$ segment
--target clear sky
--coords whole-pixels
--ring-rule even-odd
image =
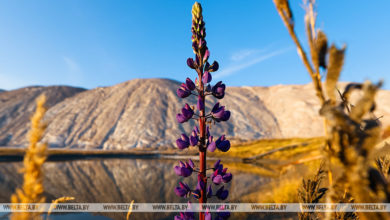
[[[70,85],[88,88],[112,85],[135,78],[169,78],[182,81],[188,76],[195,77],[195,73],[186,66],[186,59],[193,55],[191,45],[191,8],[194,0],[133,0],[129,1],[109,0],[68,0],[64,1],[42,0],[31,1],[11,0],[2,0],[0,4],[0,89],[13,89],[30,85]],[[211,52],[210,61],[217,60],[220,64],[220,70],[214,77],[222,80],[232,86],[267,86],[279,84],[303,84],[311,81],[308,75],[297,55],[294,45],[280,19],[271,0],[201,0],[204,11],[208,45]],[[323,29],[331,41],[338,45],[347,44],[346,64],[341,79],[344,81],[385,80],[385,88],[390,89],[390,0],[318,0],[318,26]],[[303,42],[306,40],[303,25],[303,11],[300,0],[291,0],[296,22],[296,29]]]

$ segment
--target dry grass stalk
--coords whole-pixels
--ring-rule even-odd
[[[287,0],[274,0],[276,7],[296,46],[306,68],[312,78],[316,92],[321,104],[320,115],[324,117],[327,142],[327,146],[325,150],[329,172],[330,184],[326,202],[339,202],[340,200],[355,201],[359,203],[370,203],[390,201],[389,185],[379,172],[371,166],[378,152],[376,146],[380,140],[381,127],[377,118],[372,117],[375,109],[375,96],[382,83],[375,85],[369,82],[362,84],[349,84],[341,96],[341,102],[336,100],[336,87],[344,62],[345,46],[339,50],[334,44],[328,49],[326,36],[321,30],[315,30],[315,23],[314,0],[306,1],[306,12],[305,21],[311,55],[311,63],[308,59],[295,33],[292,18],[292,14]],[[385,219],[389,216],[385,213],[359,213],[359,217],[363,219]],[[349,99],[351,92],[361,90],[363,94],[359,100],[353,107],[349,106]],[[333,218],[346,219],[353,218],[357,216],[347,214],[341,216],[327,214],[327,219]],[[326,71],[325,91],[322,87],[320,71],[321,66]],[[337,177],[332,178],[336,170],[341,174]],[[338,195],[345,195],[344,198],[337,198]],[[326,62],[326,56],[328,56],[328,62]]]
[[[42,122],[43,117],[46,111],[46,109],[44,105],[46,101],[46,97],[43,95],[36,99],[37,107],[35,112],[31,119],[31,128],[29,136],[29,145],[26,151],[23,162],[24,166],[22,171],[24,175],[23,178],[23,185],[21,189],[16,189],[16,193],[12,195],[11,200],[12,203],[45,203],[45,198],[43,195],[44,188],[43,187],[43,177],[42,166],[46,159],[47,153],[47,145],[45,144],[39,143],[41,140],[46,127],[46,124]],[[18,213],[16,212],[11,215],[11,220],[22,220],[41,219],[40,212]]]
[[[126,216],[126,220],[129,220],[130,218],[131,212],[132,214],[132,209],[134,201],[133,199],[130,204],[129,209]]]
[[[52,202],[48,211],[46,219],[49,215],[50,216],[51,213],[54,208],[56,208],[56,204],[62,203],[76,199],[73,197],[61,197],[57,199],[52,201]]]

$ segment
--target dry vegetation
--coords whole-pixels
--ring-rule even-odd
[[[342,93],[338,90],[337,83],[344,63],[345,45],[340,49],[333,44],[329,47],[325,33],[316,28],[315,0],[306,1],[304,5],[306,9],[305,24],[308,42],[311,57],[307,56],[295,32],[293,16],[288,0],[274,0],[276,8],[297,48],[298,53],[302,60],[313,81],[316,94],[321,104],[320,115],[324,118],[326,134],[326,143],[323,153],[326,160],[329,182],[329,189],[326,195],[326,201],[330,203],[337,202],[351,202],[364,203],[389,202],[390,198],[388,182],[381,173],[387,165],[386,158],[377,159],[381,171],[374,166],[374,162],[384,149],[378,148],[381,132],[380,122],[373,113],[375,109],[375,96],[382,83],[374,84],[367,82],[362,84],[356,83],[349,84]],[[385,219],[389,217],[387,213],[371,212],[361,212],[356,215],[352,213],[326,213],[326,219],[354,219],[358,217],[362,219]],[[349,101],[350,94],[356,91],[361,91],[361,98],[352,106]],[[301,214],[300,219],[306,219],[307,215]],[[324,87],[320,80],[325,77]],[[336,99],[338,94],[341,99]]]
[[[46,159],[46,155],[47,145],[45,144],[39,143],[45,130],[46,126],[42,121],[42,119],[47,109],[44,106],[46,99],[46,97],[42,95],[37,100],[37,108],[34,114],[31,119],[31,128],[29,136],[30,136],[30,144],[26,150],[25,156],[23,161],[24,167],[22,171],[24,175],[23,178],[23,184],[21,189],[17,189],[15,194],[12,195],[11,200],[12,203],[45,203],[45,198],[43,195],[44,190],[43,185],[43,177],[42,166]],[[40,213],[36,212],[30,212],[20,213],[14,212],[11,216],[11,220],[18,220],[41,219]]]

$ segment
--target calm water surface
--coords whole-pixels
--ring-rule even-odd
[[[107,159],[77,160],[54,162],[46,162],[44,166],[45,179],[44,179],[45,195],[48,201],[64,196],[71,196],[76,198],[75,202],[86,203],[106,202],[121,203],[129,203],[133,200],[139,203],[146,203],[153,202],[158,203],[171,202],[186,202],[186,200],[178,197],[174,194],[174,189],[182,178],[178,178],[175,174],[173,168],[177,164],[177,160],[153,159],[122,159]],[[257,191],[266,183],[271,179],[247,172],[238,171],[233,171],[233,180],[228,186],[230,189],[229,202],[240,202],[240,199],[244,196]],[[17,187],[21,186],[22,182],[22,176],[18,171],[22,166],[22,162],[2,162],[0,165],[0,202],[10,202],[10,197]],[[125,219],[126,213],[80,213],[82,214],[52,215],[50,219],[84,219]],[[130,219],[173,219],[174,213],[133,213]],[[186,178],[186,182],[192,186],[196,186],[196,176],[194,173],[192,178]],[[257,219],[257,217],[249,215],[244,217],[240,215],[231,219]],[[0,213],[1,216],[6,213]]]

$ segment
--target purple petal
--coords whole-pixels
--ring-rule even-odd
[[[232,174],[230,173],[225,174],[222,178],[224,183],[227,183],[231,181],[232,179]]]
[[[180,196],[181,197],[185,197],[188,192],[187,190],[180,187],[176,187],[175,190],[176,195]]]
[[[214,184],[218,185],[222,183],[222,179],[223,180],[221,175],[218,175],[214,177],[212,181],[213,181]]]
[[[191,92],[187,90],[184,90],[180,88],[179,89],[178,88],[176,92],[177,94],[180,98],[185,98],[189,96],[190,94],[191,96]]]
[[[210,152],[214,152],[216,149],[216,144],[214,141],[210,143],[209,144],[207,148]]]
[[[216,192],[216,196],[221,200],[225,200],[228,196],[229,193],[228,190],[224,190],[224,186],[223,186]]]
[[[179,184],[181,187],[182,188],[188,191],[191,191],[188,185],[182,182],[179,182]]]
[[[222,99],[224,96],[225,92],[225,88],[226,88],[225,84],[222,84],[222,81],[220,81],[215,85],[211,88],[213,96],[217,98],[218,99]]]
[[[202,82],[205,84],[209,83],[212,79],[212,78],[211,74],[207,71],[205,72],[204,73],[202,77]]]
[[[212,112],[213,117],[219,119],[221,119],[224,115],[225,113],[224,106],[221,106],[221,107],[216,110],[217,111]]]
[[[220,105],[218,101],[214,106],[211,111],[214,112],[218,110]]]
[[[192,169],[193,168],[195,167],[195,166],[194,162],[190,159],[189,159],[188,163]]]
[[[178,148],[180,149],[184,149],[189,147],[189,143],[184,141],[180,139],[177,139],[176,142]]]
[[[189,90],[191,90],[191,91],[195,89],[195,85],[193,81],[189,78],[186,78],[186,84]]]
[[[198,142],[198,137],[196,136],[190,136],[190,142],[191,146],[196,146]]]
[[[182,108],[182,114],[188,121],[191,117],[192,119],[192,117],[194,113],[192,109],[190,109]]]
[[[220,119],[220,120],[225,121],[229,120],[230,116],[230,111],[224,111],[224,113]]]
[[[182,133],[181,136],[181,140],[185,141],[185,142],[189,143],[189,138],[186,134]]]
[[[181,176],[181,167],[177,166],[175,166],[174,170],[177,175],[180,176]]]
[[[227,152],[230,148],[230,142],[227,140],[223,140],[225,141],[221,141],[221,142],[218,146],[217,144],[217,148],[223,152]]]
[[[193,59],[194,58],[188,58],[187,60],[187,64],[191,69],[195,69],[196,68],[195,63]]]
[[[192,173],[192,169],[187,169],[189,168],[182,167],[181,170],[181,176],[186,177],[190,176]]]
[[[176,117],[176,118],[179,123],[183,123],[187,121],[187,118],[185,117],[181,114],[177,114]]]
[[[211,92],[211,85],[209,83],[206,87],[205,91],[207,92]]]
[[[219,69],[219,65],[217,61],[214,61],[212,65],[210,66],[209,71],[210,72],[214,72],[218,70]]]
[[[207,49],[205,52],[204,56],[203,57],[203,62],[206,62],[208,59],[210,55],[210,51]]]
[[[214,170],[218,169],[218,168],[220,164],[221,160],[218,160],[214,165]]]

